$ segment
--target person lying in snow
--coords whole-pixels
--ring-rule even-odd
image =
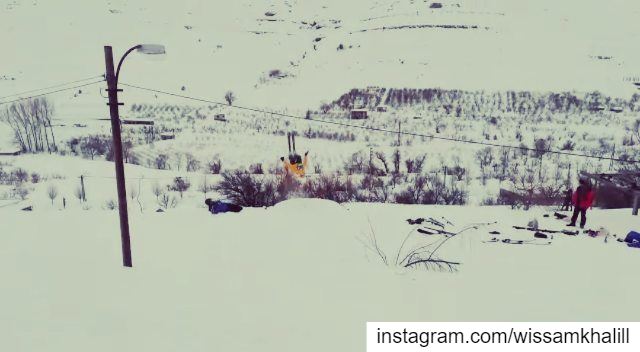
[[[635,231],[630,231],[624,240],[628,245],[630,247],[640,248],[640,233],[639,233]]]
[[[586,221],[586,213],[587,209],[591,207],[595,198],[595,194],[586,178],[581,178],[579,181],[579,185],[573,195],[572,200],[574,207],[574,211],[572,216],[571,221],[567,226],[575,226],[577,218],[579,214],[581,215],[580,228],[584,228]]]
[[[209,198],[205,199],[205,203],[208,207],[208,210],[213,214],[223,213],[228,212],[239,212],[243,209],[242,206],[234,204],[229,202],[219,201],[215,201]]]

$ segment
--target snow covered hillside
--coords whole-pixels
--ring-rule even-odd
[[[640,314],[635,302],[639,285],[636,268],[640,265],[639,252],[611,239],[555,234],[553,240],[535,240],[534,244],[482,243],[492,237],[533,240],[532,232],[511,229],[538,215],[541,228],[564,229],[564,222],[542,218],[543,209],[532,212],[513,211],[503,207],[458,207],[339,204],[321,200],[291,200],[266,209],[247,209],[239,214],[210,215],[203,209],[177,209],[167,213],[139,212],[132,208],[131,225],[134,269],[122,270],[116,211],[84,210],[18,212],[0,208],[4,226],[0,240],[0,266],[3,278],[3,323],[0,342],[1,350],[61,350],[128,351],[147,349],[157,351],[262,350],[348,351],[363,350],[365,321],[540,321],[561,320],[584,321],[631,321]],[[442,235],[422,235],[406,222],[406,218],[444,217],[454,224],[447,229],[462,229],[466,224],[499,222],[462,233],[443,245],[439,258],[462,263],[454,273],[404,267],[394,263],[418,247],[442,240]],[[605,223],[617,235],[640,226],[640,222],[625,211],[595,211],[590,215],[594,225]],[[387,260],[386,266],[373,245],[372,237]],[[502,235],[488,234],[498,229]]]
[[[455,1],[437,1],[442,7],[432,7],[436,1],[408,0],[232,1],[210,1],[194,0],[160,3],[150,0],[132,2],[121,0],[79,1],[3,0],[0,4],[0,39],[6,45],[0,84],[0,96],[43,86],[102,74],[104,70],[103,45],[113,45],[117,55],[138,42],[155,42],[167,45],[168,56],[157,62],[143,56],[131,56],[123,69],[121,81],[177,92],[184,86],[188,94],[221,100],[227,90],[236,91],[240,104],[252,106],[308,108],[323,100],[329,101],[351,88],[373,85],[391,87],[436,87],[477,90],[598,90],[618,96],[629,96],[634,89],[622,78],[640,73],[638,54],[632,44],[637,38],[636,25],[640,4],[621,0],[607,2],[568,0],[559,2],[550,0],[522,3],[509,0]],[[154,101],[154,96],[126,89],[122,96],[125,102]],[[79,110],[85,114],[104,116],[105,108],[96,103],[94,109]],[[101,102],[97,89],[86,89],[92,96],[91,102]],[[77,104],[65,108],[69,114],[79,114]]]

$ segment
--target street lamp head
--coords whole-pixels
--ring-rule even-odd
[[[157,55],[165,54],[166,53],[164,45],[156,44],[142,44],[137,46],[137,51],[144,54]]]

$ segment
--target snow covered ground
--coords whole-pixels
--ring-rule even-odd
[[[588,228],[604,227],[617,237],[570,236],[556,232],[551,239],[535,239],[530,231],[513,229],[537,218],[542,229],[563,230],[566,223],[549,216],[555,209],[514,210],[501,206],[478,206],[507,183],[505,176],[532,176],[561,185],[581,171],[612,171],[619,166],[604,160],[548,155],[539,158],[498,148],[487,162],[488,183],[481,182],[478,146],[404,135],[397,147],[396,135],[288,119],[207,104],[121,86],[122,118],[152,118],[159,132],[175,131],[175,140],[147,142],[138,127],[123,126],[125,139],[131,138],[138,165],[126,164],[134,268],[122,268],[114,166],[101,155],[94,160],[72,154],[68,142],[74,138],[110,133],[103,82],[98,82],[104,69],[103,45],[113,45],[116,56],[136,43],[162,43],[168,48],[164,59],[132,54],[124,65],[120,81],[219,102],[230,89],[238,97],[234,104],[301,116],[311,109],[316,117],[394,131],[400,122],[405,132],[529,147],[544,137],[556,151],[572,140],[576,152],[605,156],[638,152],[635,99],[619,112],[570,111],[561,113],[544,110],[534,116],[496,109],[496,98],[518,89],[544,100],[544,92],[598,92],[627,99],[635,90],[629,79],[640,75],[637,22],[640,2],[580,0],[557,1],[467,0],[433,2],[416,0],[220,1],[82,1],[0,0],[0,41],[5,42],[0,73],[0,103],[31,94],[20,92],[93,76],[96,84],[46,96],[56,105],[53,123],[61,154],[0,156],[0,169],[6,177],[0,189],[0,351],[363,351],[366,321],[632,321],[640,315],[637,299],[640,288],[640,251],[615,241],[632,230],[640,231],[640,220],[629,209],[588,211]],[[337,203],[315,199],[291,199],[267,208],[245,208],[240,214],[208,214],[202,200],[220,195],[201,188],[221,180],[208,171],[206,163],[219,156],[225,171],[261,162],[267,174],[278,168],[286,149],[283,132],[298,131],[298,152],[310,150],[310,173],[342,171],[353,154],[383,153],[389,162],[396,149],[402,154],[401,173],[408,159],[425,155],[424,175],[459,166],[466,172],[460,179],[447,178],[468,192],[468,206]],[[441,111],[445,107],[407,104],[372,114],[367,121],[347,121],[348,109],[319,114],[317,109],[355,88],[440,88],[468,90],[478,95],[465,103],[478,105],[477,113],[459,116]],[[405,220],[431,217],[444,221],[454,237],[422,234]],[[450,264],[405,267],[409,261],[437,249],[433,257]],[[0,152],[14,149],[13,131],[0,122]],[[191,182],[191,189],[180,195],[166,188],[178,175]],[[192,155],[201,163],[197,171],[185,171],[184,157]],[[167,171],[152,166],[160,153],[169,156]],[[172,198],[176,206],[161,206],[156,188]],[[9,181],[8,173],[24,169],[26,179]],[[227,123],[212,121],[213,113],[226,112]],[[493,238],[525,241],[522,245],[487,241]],[[77,191],[84,185],[87,201],[81,203]],[[605,97],[608,110],[618,103]]]
[[[415,206],[356,204],[340,205],[324,200],[294,199],[266,209],[246,209],[238,214],[211,215],[204,209],[182,208],[162,213],[146,212],[142,214],[132,206],[131,223],[134,269],[122,268],[117,211],[41,209],[23,213],[12,207],[0,208],[3,228],[0,238],[0,270],[3,278],[1,306],[0,349],[9,351],[62,350],[122,351],[145,350],[163,351],[258,350],[352,351],[363,350],[365,321],[631,321],[639,315],[638,303],[640,252],[615,241],[579,236],[554,235],[551,245],[518,245],[484,242],[492,229],[502,232],[500,238],[533,239],[532,233],[511,228],[537,216],[542,228],[564,229],[564,222],[540,216],[544,209],[524,212],[498,207]],[[446,216],[458,229],[472,223],[497,221],[497,225],[481,226],[451,239],[442,248],[439,258],[462,263],[457,272],[438,272],[421,268],[407,269],[394,263],[412,249],[440,239],[441,235],[427,236],[414,232],[402,247],[407,234],[415,227],[406,223],[406,218]],[[589,214],[592,226],[604,224],[616,235],[640,228],[640,220],[625,211],[594,211]],[[369,248],[372,229],[381,251],[386,255],[388,266]]]

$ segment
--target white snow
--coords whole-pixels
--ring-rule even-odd
[[[602,238],[574,237],[556,234],[550,246],[518,245],[480,242],[489,238],[488,230],[500,230],[503,237],[532,239],[532,233],[509,228],[524,223],[537,213],[514,211],[501,207],[466,207],[351,204],[339,205],[328,201],[296,199],[265,209],[246,209],[238,214],[209,215],[204,209],[184,208],[161,213],[130,211],[134,269],[122,268],[117,212],[79,210],[18,212],[12,208],[0,208],[4,228],[0,237],[0,269],[3,278],[2,321],[0,344],[2,350],[94,351],[259,350],[353,351],[363,349],[365,321],[542,321],[561,320],[584,321],[630,321],[638,316],[637,300],[640,251],[613,241],[605,244]],[[462,262],[459,272],[453,273],[404,268],[394,265],[398,249],[412,227],[405,222],[408,217],[445,216],[459,228],[469,223],[498,221],[498,225],[481,227],[454,238],[444,245],[439,258]],[[640,228],[640,220],[625,211],[593,211],[589,213],[591,224],[606,224],[614,234]],[[371,228],[390,265],[385,266],[379,256],[365,248]],[[414,232],[400,254],[434,239]],[[540,217],[541,227],[562,229],[565,223]]]

